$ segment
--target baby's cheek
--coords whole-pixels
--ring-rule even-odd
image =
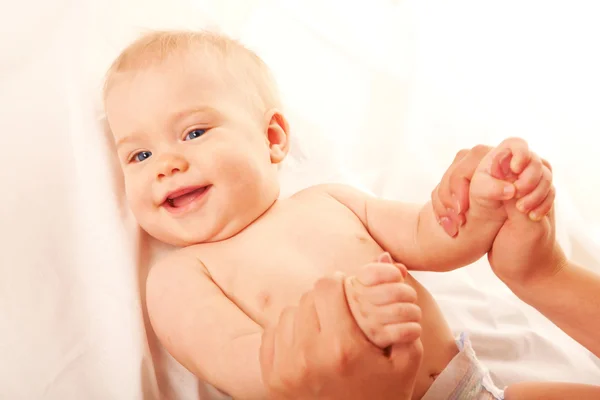
[[[145,219],[146,215],[152,208],[153,204],[151,194],[148,190],[144,190],[143,186],[140,182],[133,179],[125,180],[125,190],[129,206],[137,219]]]

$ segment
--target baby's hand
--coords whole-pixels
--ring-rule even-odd
[[[415,290],[404,282],[407,272],[406,267],[399,264],[394,264],[389,253],[383,253],[376,262],[365,265],[356,276],[347,277],[345,285],[347,297],[350,309],[357,323],[369,340],[377,346],[383,349],[396,344],[413,342],[419,338],[421,333],[420,321],[422,312],[416,302],[417,298]]]
[[[543,160],[536,154],[529,150],[527,142],[518,138],[512,138],[504,141],[497,147],[491,150],[482,160],[476,169],[470,184],[469,201],[475,213],[480,209],[484,212],[491,212],[489,218],[507,218],[505,206],[509,200],[518,199],[516,205],[520,211],[525,213],[533,220],[539,220],[549,213],[554,199],[552,189],[552,174],[548,163]]]
[[[514,290],[553,274],[560,267],[564,256],[555,241],[555,231],[553,209],[555,190],[552,184],[552,173],[550,164],[529,150],[527,143],[520,139],[508,139],[496,148],[481,146],[459,152],[438,186],[432,194],[433,207],[444,228],[450,236],[458,235],[459,227],[476,215],[481,220],[487,218],[501,218],[504,222],[494,241],[488,257],[494,272]],[[466,210],[470,211],[467,219]]]

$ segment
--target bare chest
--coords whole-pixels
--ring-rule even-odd
[[[371,237],[359,219],[349,210],[333,200],[324,200],[300,204],[257,223],[236,237],[220,244],[209,252],[209,259],[203,260],[214,280],[228,297],[250,317],[262,326],[276,322],[283,307],[297,304],[303,293],[312,288],[315,281],[327,274],[337,271],[352,274],[363,265],[375,259],[383,250]]]

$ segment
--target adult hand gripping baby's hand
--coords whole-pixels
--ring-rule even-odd
[[[492,163],[491,173],[495,179],[512,182],[515,188],[514,198],[503,202],[507,218],[495,239],[491,250],[488,254],[489,262],[496,275],[508,285],[515,293],[522,292],[529,286],[554,275],[565,265],[566,259],[555,238],[554,198],[555,194],[551,165],[536,154],[528,150],[527,143],[519,139],[511,139],[502,143]]]
[[[480,145],[468,150],[464,149],[458,152],[450,167],[448,168],[438,186],[432,191],[431,198],[433,209],[441,225],[450,236],[456,236],[459,232],[460,227],[466,223],[466,213],[471,208],[473,200],[483,200],[489,208],[498,208],[503,204],[501,201],[515,200],[519,210],[525,213],[533,220],[540,220],[550,212],[554,196],[554,190],[551,186],[551,169],[549,163],[530,151],[526,142],[518,138],[509,138],[496,148]],[[475,187],[471,188],[473,179],[477,181]]]
[[[410,286],[404,282],[408,272],[404,265],[393,262],[390,254],[385,252],[374,262],[368,263],[359,270],[356,276],[346,278],[346,294],[350,309],[358,325],[370,341],[380,348],[386,349],[390,346],[403,343],[407,344],[420,339],[421,331],[421,310],[417,304],[417,292]]]
[[[420,340],[392,347],[391,354],[387,354],[381,349],[370,343],[356,323],[349,309],[344,290],[344,276],[322,278],[315,284],[314,289],[303,296],[298,307],[289,307],[282,312],[278,325],[265,329],[260,352],[260,358],[263,380],[270,398],[277,399],[370,399],[410,399],[423,352]]]
[[[561,264],[562,252],[555,242],[553,202],[555,197],[555,190],[552,184],[552,171],[549,163],[530,150],[527,143],[523,139],[513,138],[505,140],[499,147],[477,146],[470,150],[461,150],[432,194],[432,204],[440,222],[449,235],[457,236],[460,226],[466,223],[466,211],[471,207],[474,200],[483,202],[485,211],[493,210],[494,217],[507,218],[498,234],[488,255],[489,260],[495,273],[512,288],[517,287],[555,273]]]

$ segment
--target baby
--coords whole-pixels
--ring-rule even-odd
[[[507,140],[485,157],[471,180],[468,219],[455,239],[449,236],[435,216],[431,203],[419,206],[371,197],[353,188],[336,184],[311,187],[285,199],[279,199],[278,166],[289,152],[289,126],[282,112],[276,87],[266,66],[256,55],[233,40],[217,34],[198,32],[156,32],[143,37],[126,48],[109,69],[105,89],[105,109],[124,175],[127,199],[139,224],[151,236],[179,248],[152,268],[147,281],[147,305],[152,326],[164,347],[191,372],[235,398],[265,398],[258,355],[263,328],[277,322],[283,307],[294,304],[322,276],[339,270],[349,276],[348,301],[359,326],[373,343],[384,349],[393,344],[421,341],[424,351],[412,398],[423,398],[434,381],[459,354],[470,349],[464,339],[458,345],[432,296],[405,270],[447,271],[472,263],[487,253],[506,218],[502,200],[513,198],[516,192],[543,216],[550,208],[546,201],[552,174],[542,173],[544,166],[521,139]],[[484,398],[502,398],[502,392],[493,386],[482,369],[477,384]],[[493,178],[493,169],[515,174],[511,182]]]

